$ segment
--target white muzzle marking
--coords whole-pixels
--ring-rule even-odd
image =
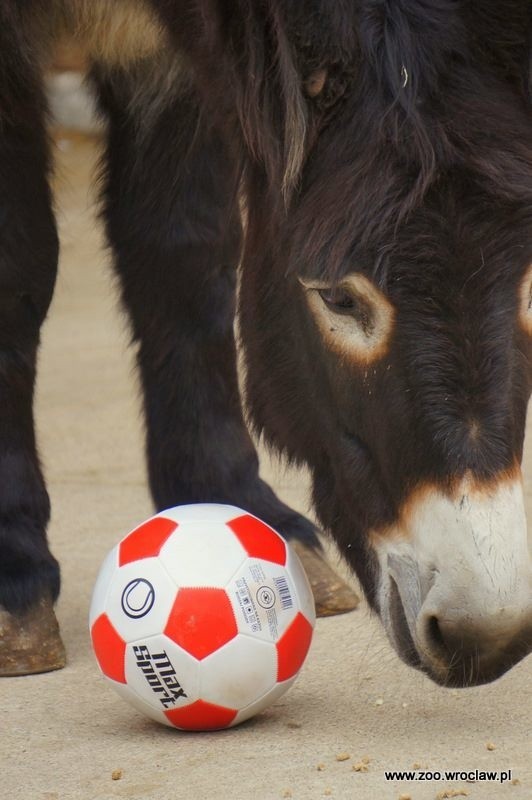
[[[398,526],[373,536],[373,544],[378,555],[381,569],[380,605],[382,619],[387,632],[399,651],[402,647],[391,614],[390,601],[394,581],[400,596],[410,634],[418,650],[423,651],[423,624],[430,615],[449,623],[481,631],[483,637],[495,638],[498,646],[502,646],[518,634],[519,630],[532,615],[532,573],[521,479],[515,476],[481,487],[471,479],[465,478],[450,496],[433,487],[417,490],[405,505]]]

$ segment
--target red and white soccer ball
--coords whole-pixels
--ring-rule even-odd
[[[107,555],[95,584],[90,612],[90,629],[93,646],[101,671],[118,693],[145,714],[162,723],[185,730],[205,730],[231,727],[253,716],[280,697],[294,682],[308,653],[315,621],[314,601],[309,583],[297,556],[280,535],[262,521],[236,507],[214,504],[178,506],[159,513],[131,532]]]

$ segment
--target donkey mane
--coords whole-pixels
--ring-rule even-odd
[[[525,89],[532,18],[528,0],[511,0],[512,27],[502,25],[500,4],[492,0],[358,0],[197,0],[189,5],[189,13],[195,16],[196,35],[178,43],[192,56],[196,75],[207,101],[227,132],[227,138],[244,169],[248,168],[248,204],[262,206],[261,225],[269,222],[281,246],[278,222],[284,225],[293,255],[292,268],[324,263],[329,276],[341,272],[355,240],[362,250],[370,250],[385,240],[392,242],[399,227],[421,204],[427,193],[453,171],[460,171],[483,192],[510,204],[532,199],[532,189],[526,176],[532,155],[529,144],[530,116]],[[315,98],[305,96],[304,82],[313,70],[325,69],[327,78],[323,92]],[[508,113],[518,94],[522,101],[522,114]],[[171,2],[160,12],[171,16]]]
[[[476,18],[469,4],[446,0],[428,3],[424,0],[371,0],[360,4],[357,13],[358,72],[336,110],[338,126],[333,112],[322,129],[315,151],[310,148],[301,195],[303,206],[292,211],[287,238],[291,243],[291,263],[295,271],[307,271],[314,264],[321,277],[334,279],[353,259],[353,241],[365,253],[396,240],[398,228],[418,208],[431,189],[445,183],[451,174],[462,176],[480,194],[509,205],[532,201],[532,187],[529,180],[532,152],[529,143],[531,116],[523,89],[530,24],[513,30],[514,43],[523,57],[519,63],[508,45],[508,31],[495,66],[498,12],[490,19],[487,2],[482,9],[482,24],[490,49],[482,54],[474,35]],[[517,93],[522,98],[522,115],[510,114]],[[530,10],[521,3],[524,20],[530,18]],[[309,231],[308,218],[316,220]],[[297,230],[305,230],[304,240]]]
[[[302,81],[284,17],[282,0],[271,0],[267,3],[237,0],[221,3],[216,0],[203,0],[195,5],[198,32],[195,42],[180,42],[194,55],[196,73],[215,114],[229,130],[231,142],[245,142],[245,152],[240,153],[240,160],[261,164],[271,192],[271,198],[288,197],[298,179],[305,156],[307,129],[307,107],[302,89]],[[231,135],[231,128],[236,122],[243,136]]]
[[[421,200],[428,186],[433,182],[440,160],[436,148],[434,126],[428,125],[423,109],[427,102],[436,97],[443,87],[446,76],[456,62],[462,63],[467,59],[466,32],[455,0],[370,0],[366,4],[360,19],[360,40],[363,57],[370,67],[370,73],[382,98],[382,125],[384,136],[402,148],[407,129],[411,153],[418,165],[418,176],[411,193],[410,204],[414,205]],[[440,147],[449,148],[441,129],[439,133]]]
[[[297,180],[304,160],[307,129],[307,116],[306,105],[301,88],[301,79],[287,35],[280,4],[274,1],[266,5],[261,3],[245,3],[247,12],[236,15],[234,24],[239,29],[238,38],[232,33],[233,56],[230,77],[235,79],[236,103],[239,119],[247,145],[252,156],[263,163],[271,184],[287,197]],[[237,0],[237,5],[244,5],[241,0]]]

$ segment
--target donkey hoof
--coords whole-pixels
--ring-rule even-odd
[[[317,617],[323,617],[341,614],[351,611],[359,605],[359,598],[355,591],[336,574],[319,551],[297,540],[292,540],[291,545],[299,557],[309,580],[314,595]]]
[[[51,599],[43,598],[28,611],[21,614],[11,614],[0,608],[0,676],[7,677],[46,672],[63,668],[66,662],[65,650],[59,633],[59,629]]]

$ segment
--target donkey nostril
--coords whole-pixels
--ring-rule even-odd
[[[443,650],[449,649],[437,616],[431,615],[427,621],[427,637],[430,643],[438,649]]]
[[[416,630],[420,655],[426,672],[437,682],[447,686],[474,686],[494,680],[505,672],[526,654],[531,653],[532,637],[532,614],[528,623],[523,624],[523,613],[512,614],[510,609],[503,615],[504,608],[498,614],[486,615],[453,615],[454,607],[438,609],[432,607],[419,614]]]
[[[459,620],[449,620],[433,614],[428,617],[426,624],[426,637],[431,648],[447,657],[458,658],[469,658],[474,653],[480,655],[484,648],[482,632],[468,627]]]

